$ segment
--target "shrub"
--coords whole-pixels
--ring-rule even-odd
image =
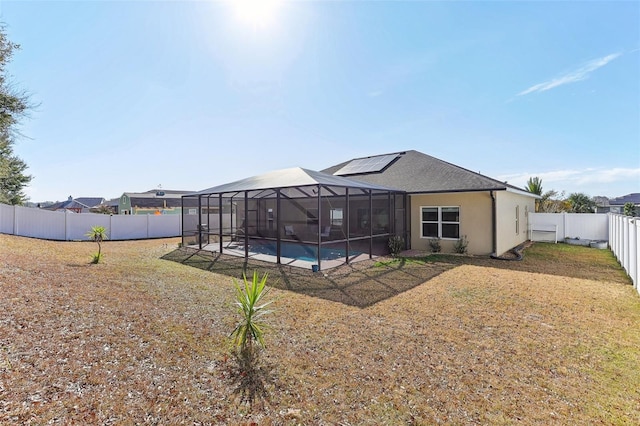
[[[454,251],[457,253],[462,254],[466,254],[467,252],[468,243],[469,243],[467,238],[465,234],[455,242],[454,247]]]
[[[240,315],[241,320],[231,334],[234,338],[235,350],[231,353],[236,365],[229,368],[231,375],[232,382],[236,387],[235,392],[240,394],[241,402],[245,402],[252,406],[257,398],[267,398],[267,385],[273,381],[271,367],[262,363],[259,356],[261,350],[265,348],[264,332],[267,327],[262,318],[273,311],[266,309],[273,301],[263,301],[271,289],[266,287],[267,277],[266,273],[260,278],[255,270],[251,282],[243,273],[243,283],[242,287],[234,278],[234,284],[236,288],[236,301],[237,311]]]
[[[623,214],[626,216],[636,216],[636,208],[635,204],[631,202],[628,202],[624,204],[623,209]]]
[[[430,239],[429,242],[429,246],[432,253],[437,253],[441,252],[441,247],[440,238],[436,238],[434,239]]]
[[[245,274],[243,274],[244,285],[241,287],[234,278],[234,284],[236,288],[236,302],[237,310],[241,317],[240,321],[232,333],[236,346],[242,351],[247,350],[251,350],[255,343],[264,348],[264,332],[266,325],[261,319],[272,311],[265,309],[273,302],[271,301],[260,304],[271,289],[266,287],[267,277],[266,273],[259,280],[257,271],[254,271],[252,281],[248,280]]]
[[[397,257],[402,250],[404,249],[405,245],[404,238],[398,235],[393,235],[395,236],[390,237],[388,242],[388,246],[390,250],[390,254],[394,257]]]

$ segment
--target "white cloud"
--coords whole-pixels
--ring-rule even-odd
[[[585,80],[589,74],[606,65],[610,62],[619,57],[622,53],[615,53],[588,62],[579,68],[560,76],[533,86],[517,94],[521,96],[536,92],[543,92],[563,85]]]
[[[623,187],[630,189],[637,188],[640,183],[640,168],[587,168],[583,169],[575,169],[559,170],[543,172],[530,172],[497,176],[497,180],[507,181],[511,184],[520,187],[525,187],[528,179],[535,176],[542,180],[543,190],[547,191],[553,189],[558,191],[577,192],[585,192],[602,191],[608,189],[614,193],[610,195],[625,195],[621,193],[618,194],[618,184],[622,184],[627,183]]]

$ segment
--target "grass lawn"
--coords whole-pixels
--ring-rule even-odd
[[[249,269],[268,273],[276,310],[270,317],[262,368],[267,398],[257,398],[253,407],[241,402],[229,347],[229,335],[237,321],[233,306],[233,277],[240,277],[244,263],[238,259],[177,250],[178,239],[103,243],[104,264],[89,264],[97,246],[87,242],[55,242],[0,235],[0,424],[292,424],[360,425],[433,424],[640,424],[640,297],[609,251],[562,244],[536,244],[526,249],[521,262],[443,255],[398,259],[378,259],[317,273],[261,263],[249,263]]]

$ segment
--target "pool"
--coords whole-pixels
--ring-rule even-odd
[[[283,242],[281,245],[281,257],[283,257],[312,262],[317,261],[317,246],[305,244],[299,244]],[[276,256],[277,254],[277,246],[275,242],[261,242],[256,244],[252,244],[250,251],[252,252]],[[346,251],[343,249],[338,249],[330,247],[320,247],[320,260],[332,260],[346,257]],[[349,252],[352,257],[362,253],[353,251]]]

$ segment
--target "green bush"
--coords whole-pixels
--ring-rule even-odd
[[[468,243],[469,243],[466,235],[464,235],[456,241],[454,245],[454,249],[455,253],[464,254],[468,253],[467,252]]]
[[[264,338],[264,333],[266,325],[263,321],[263,317],[273,311],[266,309],[273,301],[262,302],[271,289],[266,287],[267,277],[266,273],[259,279],[257,271],[254,271],[252,281],[248,280],[245,274],[243,274],[244,285],[242,286],[234,279],[234,284],[236,288],[236,302],[237,310],[240,315],[241,319],[232,333],[236,345],[242,351],[247,350],[251,350],[254,344],[265,347]]]
[[[402,250],[404,250],[405,245],[405,241],[402,237],[398,235],[393,235],[395,236],[390,237],[388,242],[388,246],[390,251],[390,253],[393,257],[397,257]]]

